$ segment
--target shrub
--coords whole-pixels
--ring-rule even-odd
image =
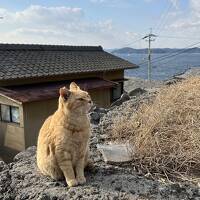
[[[200,171],[200,77],[191,78],[175,85],[170,86],[163,89],[159,92],[152,104],[142,104],[136,113],[125,122],[123,123],[122,130],[116,130],[119,132],[119,136],[127,134],[128,139],[130,143],[134,165],[144,172],[156,175],[164,175],[169,178],[172,177],[187,177],[190,175]],[[113,134],[117,135],[115,129]]]

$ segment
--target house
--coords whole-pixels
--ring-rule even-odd
[[[101,46],[73,46],[51,45],[37,45],[15,44],[0,44],[0,111],[1,115],[0,128],[0,149],[5,148],[20,151],[36,143],[39,130],[45,119],[57,109],[59,88],[68,85],[73,81],[80,85],[83,89],[88,90],[93,100],[97,105],[107,107],[113,101],[119,98],[123,92],[124,70],[137,67],[136,65],[108,53],[103,50]]]

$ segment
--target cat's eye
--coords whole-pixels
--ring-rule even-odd
[[[65,100],[68,100],[69,97],[66,95],[63,96]]]
[[[84,101],[84,99],[82,98],[80,98],[77,100]]]

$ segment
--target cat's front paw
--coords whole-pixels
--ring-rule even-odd
[[[73,187],[78,185],[78,181],[75,179],[71,179],[73,180],[68,180],[67,183],[69,187]]]
[[[86,179],[83,175],[83,177],[77,177],[78,184],[82,184],[86,183]]]

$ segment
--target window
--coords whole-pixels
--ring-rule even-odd
[[[11,106],[10,109],[11,107],[11,121],[15,123],[20,123],[19,114],[19,109],[20,108]]]
[[[120,98],[122,93],[123,93],[123,82],[119,82],[117,86],[114,88],[112,88],[111,96],[111,100],[112,102],[115,101]]]
[[[7,122],[20,123],[19,114],[19,108],[14,106],[12,106],[1,104],[1,120]]]
[[[6,105],[1,105],[1,117],[2,121],[5,121],[10,122],[10,106]]]

